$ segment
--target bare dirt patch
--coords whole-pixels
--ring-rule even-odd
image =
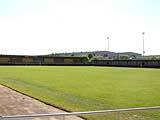
[[[30,97],[29,97],[17,92],[10,89],[1,85],[0,86],[0,116],[15,115],[26,115],[39,114],[43,114],[65,112],[65,111],[60,110],[51,106],[45,104],[41,102]],[[49,118],[37,118],[34,120],[61,120],[62,118],[63,117],[55,118],[51,117]],[[66,117],[65,120],[82,120],[84,119],[77,117],[74,116],[70,117]],[[29,120],[31,120],[30,118]]]

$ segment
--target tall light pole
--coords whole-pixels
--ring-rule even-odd
[[[143,51],[142,56],[143,54],[143,60],[144,58],[144,53],[145,55],[144,46],[144,38],[145,32],[142,32],[143,40]]]
[[[108,47],[108,52],[109,50],[109,37],[107,37]]]

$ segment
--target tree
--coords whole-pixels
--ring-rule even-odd
[[[87,63],[88,61],[88,57],[82,57],[81,59],[83,63]]]
[[[130,58],[127,56],[120,56],[120,60],[128,60]]]
[[[152,60],[157,60],[157,57],[156,56],[152,56],[151,59]]]
[[[89,61],[91,58],[93,58],[93,55],[92,54],[88,54]]]

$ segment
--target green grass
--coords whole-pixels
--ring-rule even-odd
[[[105,67],[71,67],[67,66],[45,67],[22,66],[18,67],[2,66],[0,68],[0,84],[8,86],[14,89],[43,101],[57,107],[70,111],[76,111],[99,110],[107,109],[124,108],[136,107],[151,106],[160,106],[160,70],[158,69],[119,68]],[[160,120],[160,114],[154,116],[152,111],[152,113],[144,113],[143,116],[152,115],[151,119]],[[88,120],[99,120],[99,117],[85,116]],[[103,116],[100,120],[104,120],[108,118]]]

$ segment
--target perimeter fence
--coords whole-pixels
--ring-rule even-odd
[[[109,110],[91,111],[81,112],[61,113],[45,114],[41,114],[23,115],[5,116],[0,116],[0,120],[82,120],[86,119],[93,120],[160,120],[160,106],[156,106],[154,107],[147,107],[137,108],[119,109]]]

